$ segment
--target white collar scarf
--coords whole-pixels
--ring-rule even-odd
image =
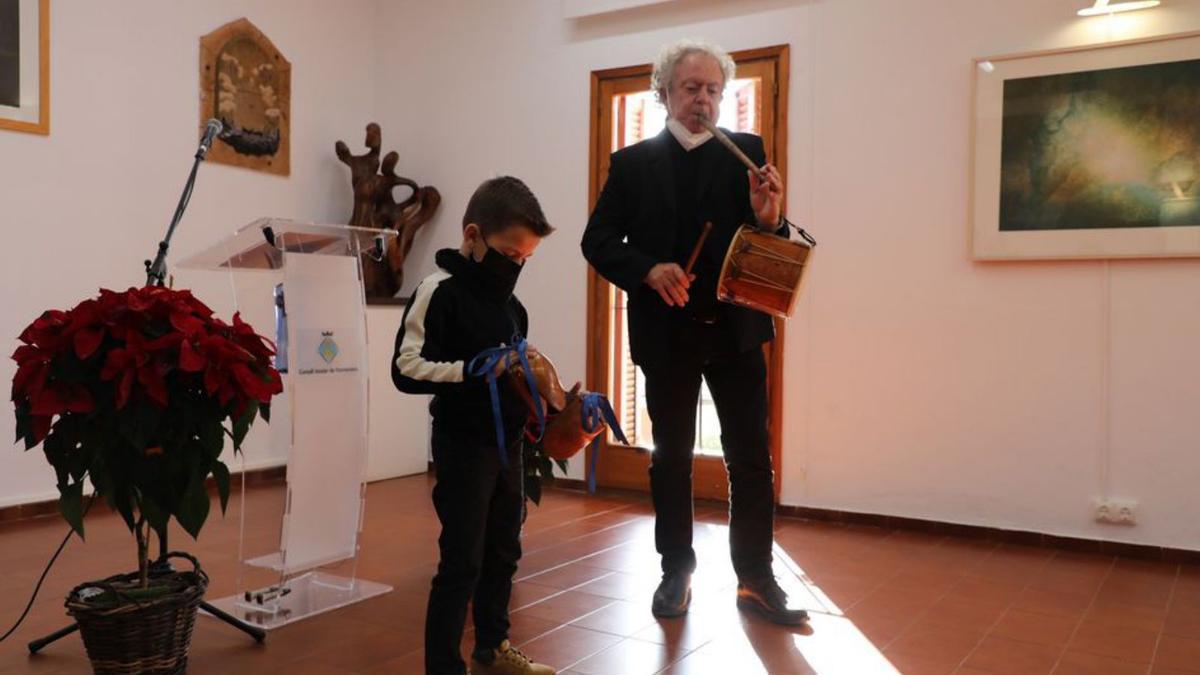
[[[669,118],[666,123],[666,127],[685,150],[689,152],[702,145],[712,138],[712,133],[707,130],[697,133],[692,132],[686,128],[684,124],[673,118]]]

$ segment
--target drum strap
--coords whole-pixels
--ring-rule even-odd
[[[621,443],[628,445],[628,441],[616,419],[615,413],[606,397],[599,393],[589,392],[582,395],[581,421],[584,431],[591,433],[596,431],[606,423]],[[587,481],[589,493],[594,493],[596,489],[596,470],[602,434],[598,434],[591,442],[590,466]]]
[[[797,225],[785,217],[781,217],[781,225],[792,228],[798,233],[800,237],[812,247],[815,247],[817,244],[816,240],[802,228]]]
[[[529,390],[533,395],[535,412],[538,425],[537,439],[541,439],[545,429],[545,415],[532,370],[527,357],[527,343],[519,333],[513,336],[512,344],[486,349],[474,357],[468,365],[468,375],[475,377],[486,376],[490,395],[499,455],[502,466],[507,469],[509,465],[507,456],[503,420],[500,407],[496,367],[502,360],[506,363],[514,355],[518,358],[523,368]]]

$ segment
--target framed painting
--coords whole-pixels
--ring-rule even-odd
[[[45,135],[49,133],[49,0],[0,0],[0,128]]]
[[[211,162],[223,163],[284,176],[290,174],[290,124],[291,64],[265,35],[247,19],[242,18],[225,25],[200,39],[200,106],[199,135],[203,134],[208,119],[219,119],[223,127],[213,144],[207,159]]]
[[[979,260],[1162,257],[1200,257],[1200,113],[1200,36],[1199,32],[1089,47],[975,59],[971,240],[973,256]]]

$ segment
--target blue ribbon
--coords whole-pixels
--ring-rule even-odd
[[[606,423],[620,442],[628,446],[628,441],[616,419],[615,414],[608,400],[601,393],[589,392],[582,396],[581,420],[583,429],[588,433],[594,432]],[[596,489],[596,471],[602,433],[598,434],[591,442],[591,455],[587,481],[589,493],[594,493]]]
[[[534,401],[535,413],[538,424],[538,440],[544,434],[545,424],[545,412],[542,407],[541,400],[527,356],[527,341],[519,334],[515,334],[512,339],[512,345],[503,345],[482,351],[472,359],[467,368],[469,376],[477,377],[482,376],[486,377],[490,395],[498,448],[501,464],[506,470],[509,466],[505,433],[499,398],[496,367],[501,361],[506,361],[511,355],[516,354],[524,370],[526,381]]]

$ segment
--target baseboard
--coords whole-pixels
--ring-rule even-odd
[[[1169,563],[1200,564],[1200,551],[1167,547],[1062,536],[1029,531],[1015,530],[901,517],[798,506],[776,505],[775,511],[778,516],[803,520],[876,527],[1023,545],[1059,550],[1142,559]],[[576,491],[587,491],[586,481],[557,477],[549,488]],[[609,488],[598,488],[597,495],[648,498],[647,494],[641,491]],[[717,501],[712,503],[721,505],[725,502]],[[709,503],[707,499],[696,503]]]
[[[800,506],[777,505],[776,513],[782,516],[807,520],[861,525],[891,529],[896,529],[1038,547],[1067,551],[1134,558],[1173,563],[1200,564],[1200,551],[1160,546],[1056,535],[1031,531],[1007,529],[894,516],[879,514],[860,513]]]
[[[0,524],[58,515],[59,511],[57,498],[14,505],[0,508]],[[234,475],[233,480],[236,486],[237,476],[244,476],[246,487],[254,487],[279,483],[283,482],[286,476],[286,466],[276,465],[253,469],[249,469],[242,473]],[[207,482],[208,489],[215,494],[216,488],[214,480],[210,477]]]

